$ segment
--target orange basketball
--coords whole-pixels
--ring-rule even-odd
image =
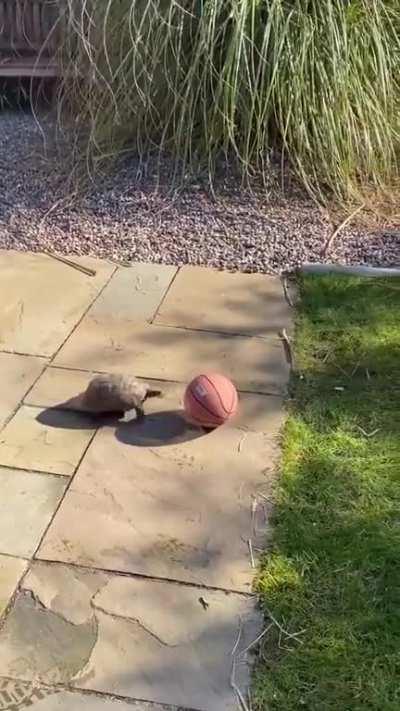
[[[222,424],[235,415],[238,405],[238,396],[236,388],[230,380],[221,374],[215,373],[206,373],[198,376],[189,384],[185,392],[184,401],[184,405],[186,413],[189,419],[195,423],[207,428],[214,428]]]

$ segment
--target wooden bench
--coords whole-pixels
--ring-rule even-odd
[[[58,27],[59,9],[58,0],[0,0],[0,77],[29,77],[50,78],[59,76],[59,69],[56,57],[59,35]]]

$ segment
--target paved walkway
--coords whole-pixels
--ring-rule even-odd
[[[96,273],[91,276],[44,255],[0,252],[0,359],[2,390],[0,401],[0,625],[0,711],[30,708],[34,711],[119,711],[186,708],[202,711],[227,711],[239,708],[236,686],[245,697],[252,654],[243,650],[257,637],[261,622],[251,594],[254,561],[265,540],[269,512],[267,499],[277,455],[277,436],[282,420],[282,399],[289,371],[278,330],[290,327],[290,314],[278,279],[261,275],[232,274],[188,267],[182,269],[141,263],[126,269],[88,258],[75,260]],[[141,423],[108,420],[100,425],[89,417],[57,407],[84,389],[93,372],[127,372],[159,383],[165,397],[146,402],[148,417]],[[193,375],[205,370],[219,370],[233,379],[241,392],[241,411],[236,421],[209,434],[184,426],[180,411],[184,386]]]

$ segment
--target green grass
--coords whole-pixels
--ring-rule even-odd
[[[400,708],[400,291],[400,280],[363,280],[344,277],[308,277],[301,282],[301,303],[298,316],[296,355],[297,371],[292,380],[292,399],[283,441],[283,469],[276,493],[274,540],[264,559],[258,581],[261,600],[288,633],[301,632],[296,638],[288,638],[274,626],[264,640],[254,685],[255,709],[262,711],[367,711],[394,711]]]
[[[302,286],[302,309],[298,316],[297,355],[297,368],[305,374],[337,376],[338,385],[358,383],[359,378],[364,385],[369,372],[373,384],[382,379],[400,382],[400,280],[369,280],[364,279],[330,278],[308,279]]]
[[[269,151],[278,148],[296,172],[308,191],[319,200],[332,194],[341,200],[356,200],[372,191],[385,195],[396,189],[399,179],[400,115],[400,6],[397,0],[140,0],[108,0],[82,3],[66,0],[68,20],[63,31],[63,82],[58,103],[61,126],[72,125],[84,142],[76,141],[78,158],[84,149],[89,170],[106,159],[132,149],[144,157],[150,152],[171,154],[176,160],[176,178],[199,169],[207,172],[211,181],[220,157],[233,158],[244,178],[259,174],[270,182]]]

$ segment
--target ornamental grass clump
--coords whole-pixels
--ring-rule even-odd
[[[356,198],[367,191],[390,192],[397,183],[399,176],[400,94],[400,4],[395,0],[154,0],[67,0],[62,60],[63,81],[60,88],[58,108],[61,125],[76,130],[77,159],[84,154],[90,171],[106,160],[133,150],[144,158],[150,153],[173,156],[178,179],[191,171],[206,170],[211,180],[220,158],[234,159],[243,176],[268,175],[271,150],[278,150],[312,195],[320,200],[332,195],[342,201]]]

